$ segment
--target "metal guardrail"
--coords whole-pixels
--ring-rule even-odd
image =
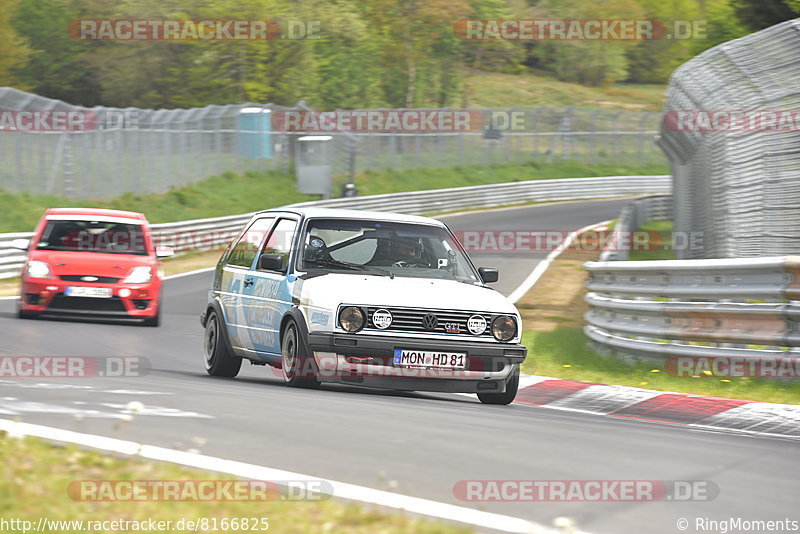
[[[590,276],[586,284],[590,291],[584,298],[591,308],[585,315],[584,332],[595,345],[627,360],[663,361],[668,356],[763,358],[800,358],[800,289],[800,257],[769,257],[765,258],[653,261],[588,262],[584,264]]]
[[[671,181],[670,176],[619,176],[605,177],[540,180],[433,190],[407,192],[306,202],[290,205],[296,207],[310,206],[399,212],[409,214],[437,213],[461,209],[491,207],[539,201],[574,200],[669,192]],[[228,243],[250,218],[252,213],[238,215],[151,225],[158,243],[173,246],[178,252],[190,250],[207,250]],[[0,234],[0,279],[17,276],[26,256],[18,250],[9,248],[11,239],[32,237],[32,233]]]
[[[677,251],[679,259],[706,258],[776,256],[796,253],[800,244],[800,153],[797,149],[800,135],[796,128],[780,126],[777,117],[795,116],[800,102],[800,61],[800,17],[708,49],[677,68],[670,78],[658,143],[669,157],[674,178],[675,213],[675,231],[703,233],[702,247]],[[713,116],[713,124],[700,119]],[[730,116],[730,123],[718,120]],[[735,124],[746,113],[753,113]]]

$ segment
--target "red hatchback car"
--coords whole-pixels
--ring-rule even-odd
[[[41,315],[65,315],[89,317],[143,319],[145,325],[158,326],[160,318],[160,301],[162,274],[159,268],[159,258],[173,255],[171,247],[154,247],[146,218],[140,213],[103,209],[75,208],[49,209],[38,224],[31,240],[18,240],[13,245],[28,252],[22,275],[22,282],[18,312],[20,319]]]

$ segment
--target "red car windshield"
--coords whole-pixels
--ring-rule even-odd
[[[79,220],[49,220],[36,246],[36,250],[73,251],[141,255],[148,255],[142,225],[112,222]]]

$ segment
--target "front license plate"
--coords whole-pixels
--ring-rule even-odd
[[[66,287],[65,296],[78,297],[105,298],[112,298],[112,288],[96,287],[74,286]]]
[[[395,349],[394,354],[394,365],[402,367],[424,367],[437,368],[464,369],[466,361],[466,354],[462,353],[457,353],[430,351],[425,351],[402,349]]]

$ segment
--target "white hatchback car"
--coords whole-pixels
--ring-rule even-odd
[[[435,219],[389,213],[314,208],[286,209],[264,211],[255,215],[219,260],[203,314],[205,367],[212,376],[236,377],[243,360],[283,369],[282,375],[289,386],[314,387],[324,382],[405,390],[476,393],[484,404],[509,404],[517,394],[520,366],[527,354],[526,347],[520,344],[521,322],[518,311],[506,298],[486,285],[497,280],[497,269],[476,269],[448,227]]]

